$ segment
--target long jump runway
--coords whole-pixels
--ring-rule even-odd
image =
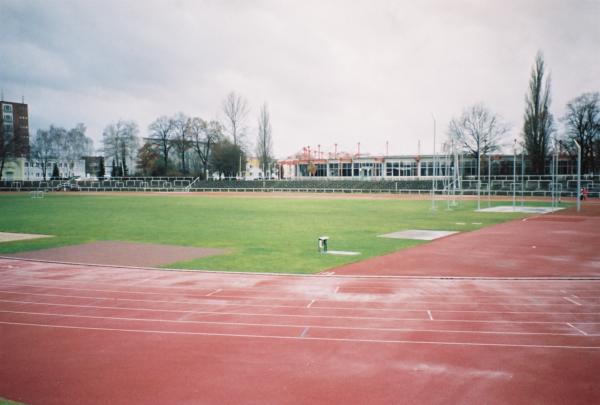
[[[504,403],[583,404],[600,403],[600,279],[549,280],[416,279],[387,277],[329,276],[289,276],[170,271],[72,265],[0,258],[0,396],[31,404],[93,404],[206,403],[295,404]]]

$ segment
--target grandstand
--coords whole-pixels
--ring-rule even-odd
[[[384,179],[370,180],[360,179],[336,180],[320,178],[285,180],[204,180],[192,177],[124,177],[105,180],[60,180],[38,181],[0,181],[0,191],[40,191],[49,192],[62,191],[85,192],[256,192],[305,192],[328,193],[386,193],[395,194],[408,193],[425,194],[431,192],[433,179],[404,179],[392,180]],[[553,185],[551,176],[491,176],[489,183],[487,178],[482,177],[481,195],[502,196],[513,195],[513,187],[517,195],[528,197],[548,197],[552,195]],[[562,197],[575,197],[577,193],[577,177],[572,175],[561,175],[556,177],[556,187]],[[600,175],[582,175],[581,186],[587,188],[590,198],[600,198]],[[477,195],[477,182],[476,176],[466,176],[460,180],[456,192],[462,195]],[[436,191],[439,195],[446,193],[444,186],[448,182],[438,181]]]

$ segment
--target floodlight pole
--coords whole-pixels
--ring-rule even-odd
[[[556,192],[556,204],[557,208],[560,201],[560,191],[558,185],[558,163],[559,151],[558,142],[555,137],[554,144],[554,150],[555,148],[554,156],[555,154],[556,158],[554,161],[554,172],[556,173],[554,177]]]
[[[488,150],[488,207],[492,206],[491,205],[491,167],[492,163],[491,159],[491,155]]]
[[[517,140],[515,138],[514,142],[513,155],[513,211],[515,211],[516,207],[516,144]]]
[[[477,158],[478,156],[477,169],[477,210],[480,210],[480,193],[481,189],[480,172],[481,152],[481,148],[478,148],[478,153]]]
[[[433,122],[434,126],[433,137],[433,169],[432,192],[432,205],[431,209],[433,210],[437,210],[435,198],[436,180],[436,120],[432,113]]]
[[[521,205],[523,208],[524,204],[524,188],[525,182],[524,177],[525,173],[524,156],[524,149],[522,149],[521,154],[521,201]]]
[[[578,153],[577,172],[577,190],[576,194],[577,200],[577,211],[579,212],[581,208],[581,194],[580,196],[581,190],[581,147],[578,142],[574,140],[574,142],[577,148]]]

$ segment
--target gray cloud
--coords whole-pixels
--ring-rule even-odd
[[[347,150],[354,150],[358,141],[362,150],[380,154],[389,140],[391,153],[416,153],[419,138],[424,152],[431,150],[432,114],[436,116],[441,138],[447,122],[467,105],[483,101],[513,124],[513,136],[519,134],[529,71],[537,49],[543,50],[552,73],[553,112],[561,116],[566,102],[584,91],[600,90],[600,54],[596,46],[600,41],[600,2],[595,0],[419,1],[180,1],[0,1],[0,84],[7,98],[18,99],[23,94],[30,105],[31,128],[55,124],[68,126],[84,121],[97,141],[105,125],[120,118],[136,119],[143,131],[154,117],[179,111],[209,119],[219,116],[220,102],[231,89],[244,95],[252,105],[249,140],[253,140],[258,109],[265,100],[271,108],[276,152],[283,157],[307,145],[333,148],[334,143]]]

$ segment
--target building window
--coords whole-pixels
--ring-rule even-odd
[[[433,176],[433,162],[431,161],[421,161],[421,167],[420,176]]]
[[[408,161],[410,162],[401,162],[400,165],[400,171],[399,175],[402,176],[407,177],[412,176],[416,176],[417,168],[416,162],[412,161]]]
[[[325,164],[316,164],[316,169],[315,176],[320,177],[326,177],[327,175],[327,165]]]
[[[386,176],[391,177],[395,177],[399,176],[399,163],[397,162],[387,162],[386,165]]]
[[[339,172],[339,164],[337,163],[331,163],[333,164],[329,164],[329,176],[331,176],[336,177],[340,175]]]
[[[342,176],[345,177],[351,177],[352,175],[352,163],[343,163],[342,166]]]

